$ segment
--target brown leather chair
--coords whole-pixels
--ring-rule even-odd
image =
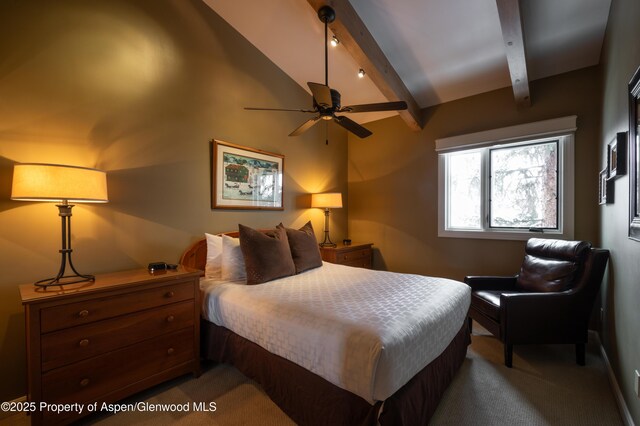
[[[588,242],[531,238],[526,244],[524,260],[518,275],[507,277],[485,276],[467,276],[464,281],[473,289],[469,316],[469,326],[474,319],[504,343],[505,366],[512,367],[512,350],[514,344],[546,344],[567,343],[576,345],[576,362],[580,365],[585,365],[585,347],[587,340],[589,319],[596,296],[599,290],[609,255],[609,250],[592,248]]]

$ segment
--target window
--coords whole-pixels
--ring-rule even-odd
[[[552,234],[558,237],[573,238],[573,145],[576,116],[563,119],[551,120],[492,131],[437,140],[436,148],[439,153],[439,236],[448,237],[510,239],[526,239],[537,234]],[[549,126],[550,121],[554,129],[540,132],[540,127]],[[534,130],[528,135],[521,134],[528,130]]]
[[[446,157],[447,163],[447,219],[448,228],[459,229],[482,229],[482,201],[481,190],[482,172],[481,152],[464,152],[453,153]]]
[[[489,150],[490,173],[489,178],[490,185],[489,208],[490,213],[489,226],[495,228],[528,229],[532,228],[557,230],[559,228],[558,215],[558,140],[554,140],[507,147],[493,148]]]

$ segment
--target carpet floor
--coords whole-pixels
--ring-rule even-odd
[[[614,426],[623,424],[607,375],[606,367],[600,353],[599,347],[593,340],[587,345],[586,366],[580,366],[575,363],[575,345],[532,345],[514,346],[512,369],[504,367],[503,346],[500,341],[474,323],[474,336],[465,361],[444,396],[430,423],[434,426],[449,425],[559,425],[566,426],[607,425]]]
[[[574,345],[546,345],[518,346],[514,347],[513,368],[508,370],[503,364],[503,348],[501,343],[474,323],[474,336],[465,361],[444,396],[430,423],[431,426],[452,425],[494,426],[499,425],[601,425],[614,426],[623,424],[608,381],[606,369],[597,345],[591,341],[587,348],[586,367],[575,365]],[[240,425],[283,426],[294,424],[266,395],[256,383],[248,379],[231,366],[222,364],[208,367],[200,378],[183,377],[153,388],[123,402],[133,404],[140,402],[154,406],[158,404],[188,404],[189,410],[185,412],[123,412],[113,415],[103,415],[83,420],[82,424],[106,426],[114,425],[210,425],[231,426]],[[13,416],[0,422],[13,425],[29,424],[26,416]],[[211,410],[215,401],[215,411],[194,410],[193,403],[201,403]]]

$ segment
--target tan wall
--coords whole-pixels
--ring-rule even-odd
[[[611,256],[602,294],[605,311],[601,335],[602,340],[628,408],[635,424],[640,424],[640,401],[634,392],[635,370],[640,370],[640,311],[637,306],[640,301],[640,242],[628,239],[629,203],[629,175],[615,179],[615,203],[601,207],[601,238],[603,245],[611,250]],[[640,17],[640,3],[636,0],[613,0],[602,54],[603,82],[602,129],[599,140],[600,165],[604,165],[607,145],[618,132],[629,130],[627,84],[640,64],[640,27],[637,22]]]
[[[152,261],[176,262],[185,247],[204,233],[236,229],[238,222],[257,227],[271,227],[279,222],[299,226],[311,219],[319,237],[324,223],[320,209],[309,209],[307,193],[329,190],[346,192],[346,132],[332,130],[328,147],[324,143],[324,125],[294,140],[286,135],[307,118],[294,113],[248,112],[242,106],[301,107],[310,105],[311,97],[199,0],[149,1],[39,1],[0,3],[0,228],[0,401],[24,395],[26,383],[23,315],[16,285],[55,275],[59,266],[60,220],[53,204],[10,201],[12,165],[16,162],[44,162],[96,167],[108,171],[109,205],[76,205],[73,218],[74,263],[82,273],[97,273],[138,267]],[[209,141],[212,137],[285,155],[285,212],[225,211],[210,209],[210,172]],[[339,241],[346,233],[346,207],[332,214],[332,237]]]
[[[467,274],[512,274],[517,272],[523,256],[524,241],[512,241],[444,238],[437,237],[437,158],[434,141],[440,138],[576,114],[579,118],[575,142],[576,185],[575,204],[575,238],[598,242],[598,215],[597,192],[598,176],[597,153],[599,129],[599,68],[593,67],[531,83],[532,107],[520,111],[516,109],[511,89],[507,88],[443,104],[425,111],[427,120],[423,131],[413,132],[397,117],[372,123],[369,127],[375,134],[363,141],[349,136],[349,230],[351,238],[374,243],[379,251],[375,260],[378,267],[396,271],[448,277],[461,280]]]

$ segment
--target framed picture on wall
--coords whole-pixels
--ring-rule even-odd
[[[638,68],[634,74],[628,86],[629,92],[629,177],[629,209],[630,213],[629,228],[629,237],[640,242],[640,177],[639,173],[640,159],[640,147],[639,130],[640,120],[638,116],[640,112],[639,103],[640,105],[640,68]]]
[[[607,158],[609,178],[616,178],[626,174],[626,163],[627,158],[626,154],[627,136],[627,132],[618,132],[613,140],[607,145]]]
[[[599,172],[599,203],[600,205],[612,203],[613,201],[613,179],[609,179],[608,172],[608,168],[605,168]]]
[[[212,209],[284,210],[283,199],[284,155],[268,152],[253,148],[238,145],[214,139],[212,143]]]

